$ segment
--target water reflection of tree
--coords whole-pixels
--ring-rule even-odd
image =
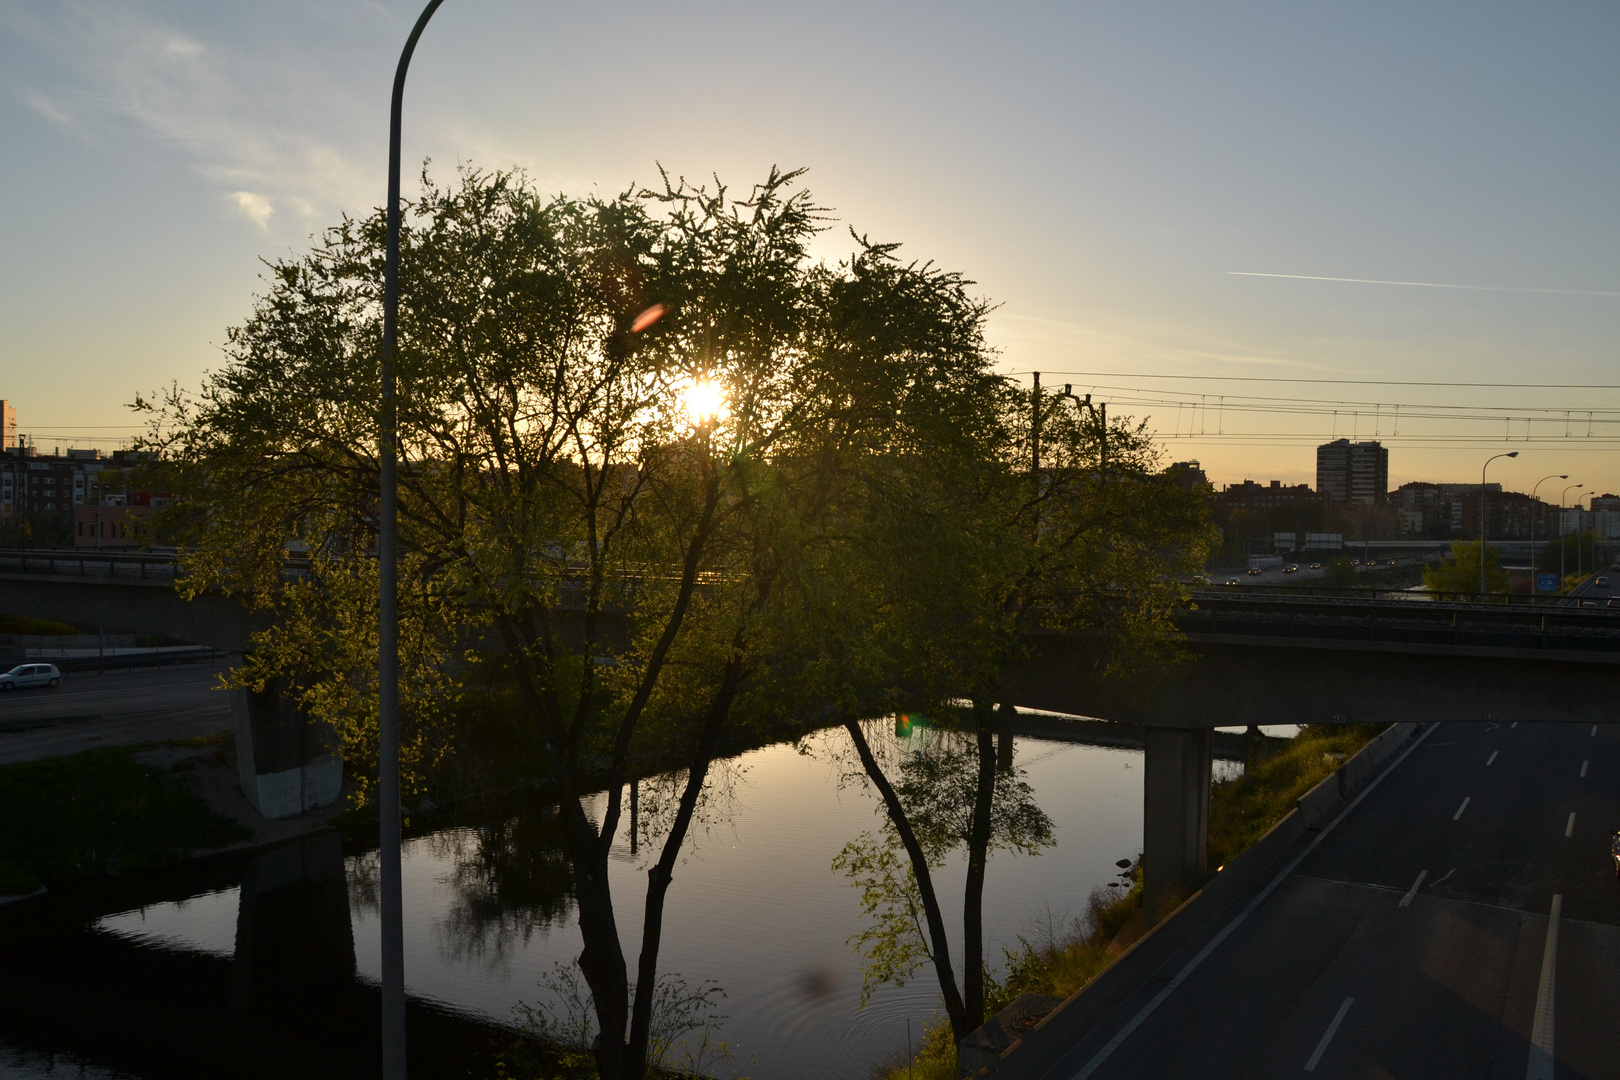
[[[997,850],[1032,855],[1053,844],[1053,823],[1035,801],[1034,792],[1012,758],[1010,736],[1003,733],[999,749],[986,718],[977,717],[967,731],[930,729],[903,718],[892,727],[876,722],[845,724],[849,740],[839,751],[846,781],[876,786],[884,807],[884,825],[877,835],[867,831],[844,847],[832,865],[858,886],[868,926],[850,940],[864,956],[863,1002],[879,984],[904,982],[926,963],[934,967],[946,1009],[959,1038],[982,1022],[986,980],[982,910],[983,888],[989,856]],[[950,936],[938,897],[936,874],[957,853],[965,855],[961,974],[951,958]]]
[[[449,958],[466,962],[483,961],[492,969],[505,967],[514,948],[525,947],[534,937],[568,920],[573,908],[573,873],[564,848],[563,827],[554,809],[543,813],[520,814],[488,825],[441,831],[427,841],[434,856],[452,865],[440,880],[451,888],[452,900],[437,928],[442,953]]]

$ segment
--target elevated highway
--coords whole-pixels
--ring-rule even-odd
[[[1166,677],[1122,688],[1099,677],[1098,640],[1032,633],[1026,656],[1008,665],[1001,683],[1006,704],[1134,725],[1141,728],[1146,757],[1144,869],[1150,894],[1196,888],[1208,874],[1206,843],[1214,728],[1288,724],[1378,724],[1408,721],[1609,724],[1620,699],[1620,610],[1541,603],[1446,603],[1382,597],[1323,597],[1215,589],[1198,592],[1176,621],[1185,637],[1187,659]],[[24,614],[127,631],[157,633],[214,647],[240,658],[269,617],[215,593],[184,602],[174,590],[175,568],[172,557],[79,552],[0,552],[0,614]],[[245,794],[268,816],[287,816],[337,797],[342,764],[321,737],[276,695],[235,693],[232,706]]]

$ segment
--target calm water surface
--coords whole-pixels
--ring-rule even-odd
[[[840,783],[849,759],[847,737],[837,730],[814,737],[804,748],[776,744],[726,761],[703,818],[684,847],[666,908],[660,970],[725,988],[724,1019],[713,1033],[736,1053],[735,1070],[760,1080],[865,1076],[876,1062],[900,1054],[938,1012],[938,991],[927,968],[905,987],[883,986],[862,1009],[860,960],[845,943],[863,928],[856,891],[830,865],[846,843],[882,825],[880,804],[864,783]],[[567,887],[567,867],[546,840],[555,826],[548,812],[485,828],[450,828],[408,841],[404,854],[406,973],[411,998],[456,1013],[510,1024],[515,1006],[552,1000],[545,983],[582,948]],[[1056,843],[1039,856],[992,855],[985,891],[986,948],[993,959],[1021,936],[1034,940],[1082,913],[1091,890],[1115,880],[1117,859],[1137,857],[1141,840],[1141,752],[1020,738],[1015,759],[1056,828]],[[237,882],[95,918],[97,933],[150,950],[234,960],[232,994],[246,995],[244,927],[266,925],[278,882],[317,871],[267,860]],[[374,986],[379,972],[374,852],[344,855],[327,900],[305,900],[282,923],[301,918],[348,923],[317,935],[337,957],[286,961],[291,969],[312,963],[334,977]],[[179,1075],[169,1068],[113,1067],[51,1047],[54,1057],[29,1044],[28,1030],[0,1026],[0,1077]],[[614,849],[611,873],[622,938],[631,957],[638,948],[645,869],[657,856],[656,836],[633,852],[626,837]],[[936,878],[950,925],[959,934],[962,870],[957,861]],[[642,787],[643,823],[656,823],[658,791]]]

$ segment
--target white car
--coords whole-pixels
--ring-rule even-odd
[[[56,687],[59,683],[61,675],[57,668],[50,664],[24,664],[0,675],[0,691],[7,691],[32,686],[43,686]]]

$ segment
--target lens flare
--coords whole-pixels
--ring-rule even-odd
[[[642,312],[633,322],[630,329],[630,333],[640,333],[648,329],[661,319],[668,309],[662,304],[654,304]]]

